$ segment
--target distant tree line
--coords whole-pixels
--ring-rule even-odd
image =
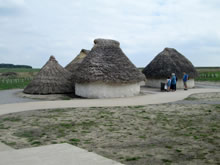
[[[21,65],[7,64],[0,64],[0,68],[32,68],[32,66],[25,65]]]

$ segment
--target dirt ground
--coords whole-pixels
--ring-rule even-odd
[[[189,97],[182,102],[166,104],[139,106],[115,107],[98,108],[98,107],[45,110],[32,111],[17,113],[0,116],[0,141],[1,141],[17,149],[57,143],[69,143],[123,163],[129,165],[162,164],[220,164],[220,93],[210,93],[208,94],[196,94]]]

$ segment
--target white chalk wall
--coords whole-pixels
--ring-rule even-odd
[[[161,86],[161,82],[166,83],[166,79],[147,79],[146,84],[146,86],[160,88]],[[188,88],[193,88],[195,85],[194,79],[191,79],[187,81]],[[177,89],[183,89],[184,87],[183,82],[180,78],[177,82]]]
[[[88,83],[80,84],[76,83],[75,86],[75,94],[82,97],[93,98],[108,98],[123,97],[127,97],[137,95],[140,93],[140,83],[128,84],[107,84],[103,83],[99,82],[101,83]]]

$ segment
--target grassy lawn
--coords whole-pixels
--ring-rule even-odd
[[[198,104],[197,100],[211,101],[214,100],[220,102],[220,93],[214,93],[210,94],[201,94],[193,95],[189,97],[190,104],[186,104],[179,103],[154,105],[140,106],[114,107],[101,107],[79,108],[43,110],[24,112],[0,116],[0,140],[5,143],[15,148],[23,148],[32,147],[50,144],[63,143],[68,143],[97,153],[104,156],[129,165],[160,164],[219,164],[220,160],[220,104],[210,105],[212,104]]]

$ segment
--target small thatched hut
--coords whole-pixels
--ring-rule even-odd
[[[83,97],[94,98],[104,98],[123,97],[132,96],[138,94],[140,91],[140,82],[145,79],[144,75],[135,67],[122,51],[120,48],[120,43],[114,40],[100,39],[94,39],[94,46],[92,49],[80,65],[77,70],[74,74],[75,88],[75,94]]]
[[[79,66],[82,62],[86,56],[87,56],[90,51],[85,49],[82,49],[78,55],[64,68],[66,69],[72,73],[74,73]]]
[[[4,72],[6,73],[2,73],[1,75],[7,77],[15,77],[19,75],[15,72]]]
[[[24,93],[31,94],[54,94],[73,93],[74,91],[74,85],[71,80],[71,73],[65,69],[60,65],[59,65],[54,56],[51,56],[49,60],[42,68],[39,72],[30,83],[24,90]]]
[[[144,68],[143,72],[147,78],[146,85],[152,87],[160,87],[161,83],[161,82],[165,82],[168,76],[171,76],[172,73],[175,73],[178,79],[177,84],[177,88],[183,88],[183,81],[182,83],[183,72],[186,72],[189,76],[188,87],[190,88],[194,87],[194,79],[197,75],[197,72],[192,63],[185,57],[176,50],[172,48],[166,48],[161,52]]]

